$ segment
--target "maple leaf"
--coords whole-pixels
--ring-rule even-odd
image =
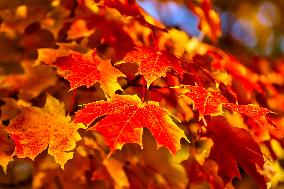
[[[190,92],[186,92],[185,95],[189,97],[193,100],[194,104],[194,109],[197,109],[201,115],[219,115],[223,113],[222,108],[223,107],[227,108],[228,109],[233,112],[239,113],[246,116],[253,118],[255,122],[260,123],[264,123],[267,115],[268,113],[272,113],[273,112],[265,108],[263,108],[253,104],[244,105],[240,105],[232,103],[229,103],[227,99],[221,94],[218,92],[213,90],[209,91],[202,87],[196,86],[191,86],[189,85],[184,87],[190,89]]]
[[[147,83],[147,88],[149,88],[150,84],[160,77],[165,77],[167,72],[169,68],[172,68],[181,78],[183,77],[184,69],[181,67],[180,62],[181,60],[174,55],[164,50],[158,50],[154,48],[138,47],[137,46],[136,50],[129,52],[123,60],[115,64],[132,63],[137,63],[139,66],[137,74],[143,75]]]
[[[228,102],[226,98],[219,93],[215,91],[211,91],[209,92],[204,88],[197,86],[187,86],[186,88],[190,89],[190,92],[186,92],[185,95],[189,97],[193,100],[194,104],[194,109],[195,109],[199,110],[200,114],[205,115],[219,114],[223,112],[222,109],[222,103],[226,103]]]
[[[212,119],[208,125],[208,134],[212,139],[214,143],[209,157],[217,162],[219,166],[219,173],[223,178],[225,182],[231,182],[233,177],[237,176],[239,179],[241,176],[238,168],[238,164],[258,183],[261,188],[266,188],[266,183],[264,178],[257,170],[257,168],[263,168],[264,162],[263,156],[261,151],[257,143],[252,137],[247,130],[240,128],[236,128],[231,126],[224,118],[220,117],[212,117]]]
[[[88,53],[83,55],[79,53],[70,50],[69,55],[65,56],[61,56],[57,58],[55,62],[48,59],[48,62],[45,62],[56,66],[62,70],[68,72],[64,73],[60,73],[70,82],[71,90],[84,85],[90,88],[94,83],[99,82],[103,90],[107,95],[112,96],[116,90],[122,90],[120,86],[117,81],[117,77],[125,77],[125,75],[117,69],[113,67],[110,61],[103,61],[96,55],[95,51],[91,51]],[[53,49],[51,52],[57,54]],[[49,54],[46,51],[45,54]],[[41,55],[44,57],[45,55]]]
[[[107,101],[101,101],[95,102],[85,105],[84,109],[80,110],[76,113],[75,121],[76,123],[80,122],[88,125],[98,118],[104,116],[105,117],[89,129],[94,130],[103,135],[107,143],[110,147],[111,151],[122,148],[123,144],[128,143],[137,143],[142,147],[142,137],[143,127],[147,127],[156,139],[159,146],[165,146],[174,155],[180,148],[180,138],[186,138],[183,132],[172,120],[169,116],[171,115],[167,110],[160,107],[158,102],[150,101],[146,103],[142,103],[140,99],[137,95],[132,96],[130,95],[115,95]]]
[[[77,131],[80,128],[85,128],[83,124],[75,124],[69,116],[65,117],[65,112],[64,105],[62,104],[56,99],[49,95],[47,95],[46,103],[43,108],[33,107],[21,107],[21,114],[14,118],[6,129],[15,144],[15,148],[14,155],[17,155],[18,158],[23,158],[28,157],[33,159],[40,153],[48,147],[48,153],[54,157],[56,162],[60,164],[63,169],[64,165],[68,160],[73,158],[73,152],[69,152],[74,149],[76,142],[80,140],[81,138]]]

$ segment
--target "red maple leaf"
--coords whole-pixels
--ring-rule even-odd
[[[68,71],[65,73],[60,73],[70,82],[71,90],[84,85],[90,88],[94,83],[99,82],[103,90],[107,95],[112,96],[116,90],[122,90],[120,86],[117,82],[117,77],[124,77],[125,75],[117,69],[113,67],[110,61],[105,61],[101,59],[96,55],[95,51],[91,51],[86,54],[81,54],[70,50],[69,55],[65,56],[58,57],[55,62],[49,62],[49,63],[58,67],[63,71]],[[55,51],[52,48],[51,51]]]
[[[182,79],[184,71],[180,64],[181,60],[174,55],[169,53],[168,51],[162,50],[158,50],[154,48],[139,47],[135,50],[128,53],[124,59],[116,64],[129,63],[137,63],[139,66],[137,74],[143,75],[147,83],[147,88],[149,88],[150,84],[160,77],[165,77],[167,72],[169,68],[172,68]]]
[[[110,147],[112,152],[116,149],[121,149],[123,144],[128,143],[137,143],[142,145],[142,128],[147,127],[156,139],[159,146],[165,146],[174,155],[180,148],[180,140],[182,137],[186,138],[183,132],[172,120],[169,116],[172,115],[165,109],[161,108],[157,102],[150,101],[142,103],[139,97],[135,95],[134,96],[126,95],[115,95],[107,101],[100,101],[87,104],[84,109],[80,110],[76,113],[75,122],[83,123],[88,125],[100,117],[106,116],[89,129],[94,130],[103,135],[107,143]]]
[[[204,88],[197,86],[187,86],[186,88],[190,89],[190,92],[186,92],[185,95],[189,97],[193,100],[194,104],[194,109],[195,109],[199,110],[200,114],[205,115],[219,114],[222,113],[222,104],[224,103],[228,103],[228,100],[223,96],[219,93],[215,91],[211,91],[209,92]]]
[[[194,103],[194,108],[198,110],[201,115],[219,115],[223,113],[222,108],[223,107],[224,107],[230,110],[230,111],[239,113],[245,116],[247,116],[253,118],[255,122],[260,123],[264,123],[268,113],[272,113],[273,112],[265,108],[263,108],[253,104],[244,105],[240,105],[232,103],[229,103],[229,102],[223,95],[218,92],[213,90],[209,91],[202,87],[196,86],[191,86],[189,85],[185,87],[191,91],[185,93],[185,95],[191,98]]]

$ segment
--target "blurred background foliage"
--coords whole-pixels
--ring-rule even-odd
[[[282,56],[284,53],[284,1],[280,0],[213,0],[214,9],[217,11],[221,18],[222,36],[217,43],[222,48],[235,54],[248,53],[258,56],[272,57],[276,58]],[[150,14],[154,17],[167,25],[179,28],[185,31],[192,36],[203,36],[203,35],[198,28],[198,19],[186,6],[182,0],[174,0],[176,1],[168,0],[139,0],[140,5]]]

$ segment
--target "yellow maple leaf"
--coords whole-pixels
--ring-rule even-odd
[[[17,155],[18,158],[23,158],[28,157],[33,159],[40,153],[48,147],[48,153],[54,157],[56,162],[60,164],[63,169],[64,165],[68,160],[73,158],[73,152],[69,152],[74,149],[76,145],[76,142],[80,140],[81,138],[77,131],[80,128],[85,128],[84,124],[76,124],[72,121],[70,116],[65,116],[64,105],[55,98],[50,95],[47,95],[46,105],[42,108],[34,107],[21,107],[21,114],[14,118],[11,122],[7,128],[7,131],[10,135],[15,144],[15,150],[13,155]]]

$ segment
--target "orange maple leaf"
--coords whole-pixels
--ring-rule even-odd
[[[65,112],[64,105],[62,104],[56,99],[49,95],[47,95],[46,105],[42,108],[34,107],[21,107],[22,111],[21,114],[14,118],[6,129],[15,144],[15,150],[13,155],[17,155],[18,158],[23,158],[28,157],[33,159],[40,153],[48,147],[48,153],[54,157],[56,162],[60,164],[63,169],[64,165],[68,160],[73,158],[73,152],[69,152],[74,149],[77,141],[79,141],[81,138],[77,131],[80,128],[85,128],[83,124],[75,124],[69,116],[65,117]]]
[[[66,79],[70,82],[71,90],[84,85],[90,88],[94,83],[99,82],[102,89],[108,96],[112,96],[116,90],[122,90],[120,86],[117,81],[117,77],[125,77],[125,75],[119,70],[112,66],[111,61],[105,61],[101,59],[96,55],[95,51],[90,51],[86,54],[81,54],[77,52],[70,50],[67,53],[65,49],[62,53],[64,54],[69,53],[65,56],[58,56],[54,62],[48,59],[45,63],[49,64],[54,65],[59,68],[63,71],[67,71],[64,73],[60,73]],[[45,57],[50,53],[46,50],[41,53],[41,57]],[[60,55],[60,52],[55,52],[54,49],[50,49],[50,52],[57,55]],[[60,49],[57,51],[61,51]]]
[[[95,124],[95,126],[90,128],[90,130],[94,130],[103,135],[112,152],[116,149],[121,149],[124,143],[137,143],[142,147],[142,137],[143,127],[147,127],[156,139],[159,146],[165,146],[174,155],[181,148],[180,143],[180,138],[186,138],[184,133],[172,120],[169,116],[172,115],[165,109],[160,107],[158,102],[149,101],[144,103],[142,103],[139,97],[135,95],[134,96],[128,95],[115,95],[107,101],[100,101],[87,104],[84,109],[80,110],[76,113],[75,121],[76,123],[80,122],[88,125],[100,117],[105,116],[102,120]]]
[[[135,50],[128,53],[124,59],[116,64],[129,63],[137,63],[139,66],[137,74],[143,75],[147,83],[147,88],[149,88],[150,84],[160,77],[165,77],[168,70],[170,68],[177,72],[177,73],[182,79],[184,71],[180,64],[181,60],[174,55],[164,50],[158,50],[154,48],[150,48],[140,47]]]

